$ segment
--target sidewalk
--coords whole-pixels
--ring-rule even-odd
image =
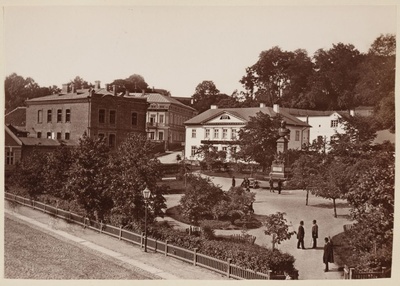
[[[5,214],[11,218],[21,220],[34,226],[51,235],[73,241],[91,249],[98,251],[105,255],[107,255],[141,269],[151,274],[150,276],[160,279],[175,280],[185,279],[196,280],[228,280],[226,277],[214,272],[198,267],[189,264],[161,254],[152,252],[145,252],[139,247],[98,232],[88,229],[84,229],[78,225],[68,223],[61,219],[52,217],[42,212],[19,205],[14,208],[5,200]]]

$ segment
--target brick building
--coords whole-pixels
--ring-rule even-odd
[[[105,137],[110,147],[114,148],[124,141],[130,133],[138,133],[145,134],[146,130],[146,117],[147,103],[145,98],[138,98],[126,96],[126,94],[117,95],[114,88],[110,92],[107,85],[106,88],[100,88],[100,82],[96,81],[95,87],[90,89],[75,89],[74,85],[64,84],[61,93],[38,98],[28,99],[26,102],[27,107],[26,112],[26,131],[30,133],[27,137],[46,138],[69,141],[70,140],[78,142],[79,138],[86,132],[90,138]]]

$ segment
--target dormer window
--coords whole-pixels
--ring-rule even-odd
[[[230,118],[230,116],[225,114],[221,116],[220,119],[220,120],[227,119],[229,120]]]

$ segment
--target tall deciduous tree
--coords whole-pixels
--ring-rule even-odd
[[[71,79],[70,83],[73,83],[76,89],[87,89],[91,87],[92,85],[86,81],[82,78],[78,76],[77,76],[72,80]]]
[[[218,96],[220,92],[215,85],[213,81],[204,80],[196,86],[195,92],[192,96],[193,102],[193,107],[201,113],[202,112],[209,109],[211,105],[215,104],[219,100]]]
[[[121,145],[111,159],[111,168],[112,178],[110,186],[113,196],[114,202],[112,212],[115,222],[121,225],[128,225],[143,220],[145,211],[145,204],[142,192],[147,186],[150,190],[151,194],[149,201],[149,209],[152,211],[147,215],[150,222],[156,217],[165,215],[161,209],[166,208],[165,199],[162,194],[161,189],[157,187],[156,182],[161,179],[160,167],[160,163],[154,156],[153,149],[154,145],[143,135],[131,134]]]
[[[68,181],[66,185],[67,190],[71,193],[78,204],[86,211],[86,215],[90,218],[95,218],[98,220],[103,220],[113,206],[112,195],[110,188],[111,178],[109,164],[109,149],[103,139],[91,139],[85,133],[79,142],[79,146],[75,149],[74,156],[75,160],[68,173]]]
[[[148,85],[142,75],[134,74],[125,79],[115,79],[111,84],[111,85],[115,85],[116,89],[116,92],[123,92],[127,91],[134,92],[140,92],[145,91],[148,87]]]
[[[245,127],[239,131],[239,142],[240,150],[235,154],[235,158],[243,160],[250,163],[251,161],[259,163],[264,169],[270,166],[276,153],[276,142],[279,137],[278,133],[278,129],[280,125],[280,117],[276,117],[272,118],[267,114],[259,112],[255,117],[251,117]]]

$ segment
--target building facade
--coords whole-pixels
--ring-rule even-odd
[[[300,149],[303,144],[309,144],[309,125],[284,111],[277,104],[272,107],[267,107],[261,103],[260,107],[252,108],[220,108],[213,106],[208,110],[185,122],[186,131],[185,148],[185,158],[191,160],[201,160],[200,154],[196,154],[197,149],[202,145],[207,144],[211,145],[218,151],[225,151],[227,154],[227,161],[231,161],[231,155],[239,150],[238,141],[238,136],[239,132],[247,123],[251,117],[255,117],[258,111],[273,117],[279,113],[286,122],[286,126],[290,131],[288,146],[289,149]]]
[[[181,145],[181,143],[185,142],[185,129],[184,122],[194,117],[198,112],[193,108],[184,104],[177,100],[169,96],[162,95],[158,93],[130,93],[129,95],[136,98],[145,98],[149,104],[146,116],[146,130],[149,139],[161,142],[166,142],[170,144]]]
[[[115,91],[109,91],[108,87],[104,88],[100,88],[100,82],[96,82],[95,88],[88,89],[76,90],[73,85],[63,85],[62,93],[27,100],[26,121],[26,130],[29,134],[28,137],[44,138],[49,138],[57,140],[73,141],[77,142],[85,132],[91,138],[105,137],[108,144],[111,148],[115,148],[120,144],[132,133],[146,134],[146,126],[145,122],[146,118],[147,104],[146,99],[142,98],[133,98],[124,94],[120,95],[116,95]]]

